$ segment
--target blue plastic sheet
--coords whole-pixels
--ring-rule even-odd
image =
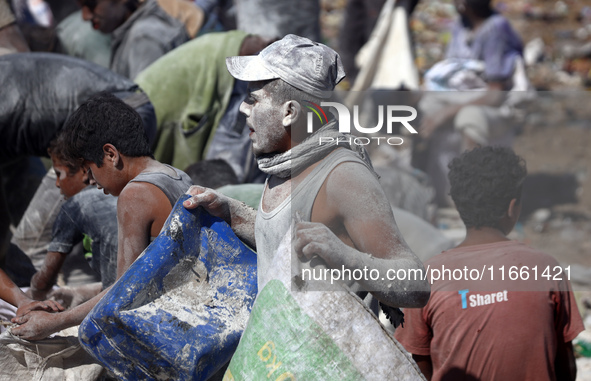
[[[209,215],[201,208],[189,211],[182,206],[186,194],[176,204],[161,233],[94,308],[80,326],[79,337],[84,348],[120,379],[206,380],[229,361],[238,344],[257,292],[256,277],[256,255],[237,238],[226,223]]]

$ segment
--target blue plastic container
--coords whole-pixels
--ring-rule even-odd
[[[229,361],[237,346],[256,295],[256,254],[241,242],[226,223],[208,214],[201,208],[189,211],[181,205],[189,196],[184,195],[178,200],[161,233],[94,308],[80,326],[79,337],[84,348],[101,363],[119,378],[132,380],[143,379],[206,380]]]

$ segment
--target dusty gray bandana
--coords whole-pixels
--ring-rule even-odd
[[[273,175],[282,178],[289,178],[298,174],[311,165],[321,160],[336,148],[341,147],[353,150],[355,152],[372,167],[368,153],[363,146],[348,143],[356,137],[352,135],[339,132],[338,127],[338,123],[333,119],[305,139],[302,143],[283,153],[272,155],[264,155],[257,158],[258,165],[261,171],[269,175]],[[333,138],[332,142],[339,141],[338,146],[333,143],[328,143],[320,144],[320,138]]]

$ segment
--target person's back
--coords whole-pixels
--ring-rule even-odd
[[[520,158],[507,148],[483,147],[465,153],[450,164],[451,195],[467,228],[467,238],[457,247],[432,258],[425,263],[432,282],[431,298],[425,308],[405,310],[405,326],[396,330],[396,337],[413,356],[427,377],[434,380],[461,379],[497,380],[512,379],[550,380],[574,378],[570,371],[574,365],[571,342],[584,327],[567,276],[555,259],[521,243],[509,240],[506,236],[513,228],[519,216],[521,187],[526,174],[525,167]]]
[[[46,53],[28,53],[4,56],[0,57],[0,83],[2,83],[3,95],[0,101],[0,133],[3,137],[0,153],[0,161],[8,160],[23,155],[46,156],[50,141],[54,138],[62,127],[67,117],[84,101],[94,94],[104,91],[115,93],[127,93],[122,98],[142,93],[139,87],[131,81],[107,69],[83,60],[58,54]],[[155,121],[153,121],[152,131],[148,131],[151,141],[155,135]],[[146,96],[143,104],[150,104],[149,100]],[[151,117],[155,119],[152,108]],[[147,129],[150,123],[146,123]]]
[[[269,42],[257,36],[240,31],[229,31],[217,33],[208,33],[184,44],[163,56],[149,66],[136,77],[136,81],[147,93],[155,106],[158,122],[158,142],[154,149],[155,159],[183,169],[198,161],[208,159],[223,159],[231,165],[240,182],[253,181],[261,177],[250,151],[250,141],[248,131],[239,115],[238,107],[246,95],[246,84],[236,80],[225,70],[225,59],[229,56],[255,54]]]
[[[555,359],[558,348],[573,339],[582,329],[573,294],[565,292],[568,288],[566,277],[557,261],[548,255],[515,241],[505,241],[448,250],[426,262],[425,266],[433,270],[446,270],[446,280],[433,282],[431,299],[421,312],[405,310],[406,319],[404,328],[398,328],[396,337],[411,353],[423,356],[430,355],[433,366],[433,380],[446,379],[453,376],[469,375],[482,380],[502,380],[509,379],[534,380],[555,379]],[[524,282],[510,281],[510,277],[533,277],[537,277],[537,281]],[[454,275],[462,274],[459,281],[452,280]],[[412,338],[407,336],[406,330],[413,330]],[[463,278],[466,267],[468,276]],[[541,276],[544,272],[550,278]],[[477,279],[483,273],[483,280]],[[428,325],[430,333],[424,330]],[[490,281],[492,273],[495,281]]]
[[[168,53],[150,65],[137,76],[136,81],[153,100],[157,116],[159,137],[154,153],[157,160],[168,163],[179,168],[185,168],[195,162],[205,158],[206,149],[229,103],[234,81],[225,68],[225,57],[238,54],[247,34],[239,30],[222,33],[212,33],[199,37]]]

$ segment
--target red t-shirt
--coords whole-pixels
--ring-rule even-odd
[[[555,380],[554,365],[558,341],[568,342],[574,339],[584,328],[566,273],[558,268],[557,260],[516,241],[505,241],[496,243],[459,248],[446,251],[426,262],[427,273],[434,279],[428,304],[420,309],[405,309],[405,327],[396,329],[395,338],[413,355],[430,355],[433,363],[433,380],[469,379],[488,380]],[[441,277],[445,268],[445,280]]]

